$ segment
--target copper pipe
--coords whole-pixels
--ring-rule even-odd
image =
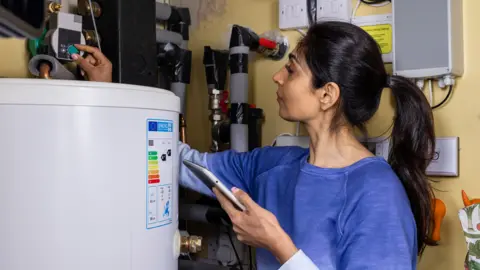
[[[51,68],[49,64],[45,62],[44,62],[39,65],[39,77],[45,79],[51,79],[50,72],[51,72]]]
[[[180,141],[183,141],[181,142],[186,143],[186,122],[184,117],[181,113],[180,115]]]

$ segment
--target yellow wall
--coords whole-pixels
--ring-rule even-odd
[[[480,74],[480,65],[475,65],[480,59],[480,39],[475,28],[480,22],[477,12],[480,8],[480,1],[464,1],[465,5],[464,9],[465,17],[464,21],[466,73],[460,80],[448,105],[435,111],[436,128],[437,136],[459,136],[461,145],[461,163],[460,168],[461,178],[442,178],[434,187],[445,192],[437,192],[437,196],[446,202],[448,213],[442,229],[441,246],[428,248],[420,264],[422,269],[450,270],[462,268],[466,250],[457,214],[458,209],[462,206],[460,194],[460,189],[465,189],[472,196],[480,196],[480,186],[476,181],[478,162],[477,155],[480,151],[479,142],[475,139],[480,132],[480,94],[475,84],[476,79],[474,74]],[[203,45],[209,45],[215,48],[225,48],[228,25],[235,23],[253,28],[258,33],[278,28],[277,0],[228,0],[227,12],[223,16],[211,18],[201,23],[198,29],[192,31],[190,46],[193,52],[192,84],[188,91],[187,111],[188,123],[188,140],[193,147],[205,151],[209,148],[209,129],[204,127],[209,126],[208,113],[208,100],[203,63]],[[276,88],[271,79],[272,74],[280,68],[283,63],[260,59],[250,66],[251,102],[265,110],[266,120],[263,131],[263,144],[270,144],[277,134],[285,132],[293,133],[295,129],[294,124],[287,123],[278,117],[275,92]],[[0,45],[0,77],[27,77],[25,45],[23,41],[11,40],[1,40]],[[390,125],[393,113],[389,100],[390,94],[386,91],[379,112],[374,118],[369,126],[370,135],[374,136],[382,134]],[[391,12],[389,7],[375,9],[363,6],[359,11],[360,15]],[[301,36],[296,31],[284,31],[292,44]],[[436,88],[434,94],[437,101],[443,98],[445,91]]]
[[[453,96],[446,106],[435,111],[436,131],[437,136],[460,136],[461,149],[461,163],[460,168],[461,178],[443,178],[433,187],[446,192],[436,192],[437,196],[446,202],[448,212],[442,228],[441,241],[440,246],[428,248],[420,262],[420,270],[443,270],[462,269],[466,251],[465,242],[457,216],[458,209],[462,206],[460,190],[465,189],[473,196],[480,196],[480,187],[475,176],[478,168],[476,157],[480,150],[480,142],[474,139],[480,134],[480,95],[475,86],[476,79],[474,74],[480,74],[480,66],[475,67],[475,63],[480,61],[480,39],[474,26],[480,25],[480,18],[475,10],[480,10],[480,1],[464,1],[465,45],[466,72],[463,78],[459,80]],[[194,57],[192,85],[189,89],[187,115],[189,119],[188,139],[193,146],[202,150],[208,150],[209,132],[201,127],[208,126],[208,102],[205,78],[202,62],[203,46],[208,45],[215,47],[225,46],[224,36],[228,24],[238,24],[251,27],[258,33],[278,28],[277,0],[228,0],[227,12],[224,16],[200,23],[199,29],[193,31],[190,44]],[[263,131],[263,145],[270,144],[277,135],[284,132],[295,133],[295,125],[282,120],[277,116],[276,88],[271,79],[272,74],[282,66],[283,62],[275,62],[268,60],[258,60],[251,67],[251,101],[265,111],[266,119]],[[390,103],[390,93],[386,90],[380,109],[369,125],[370,135],[377,136],[383,133],[390,125],[393,113]],[[361,6],[357,15],[391,13],[390,7],[373,8]],[[292,31],[284,31],[290,42],[295,43],[300,37],[299,33]],[[433,93],[437,102],[445,96],[446,91],[436,88]]]

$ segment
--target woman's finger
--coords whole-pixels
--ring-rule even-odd
[[[242,230],[236,225],[233,226],[233,231],[238,234],[239,233],[243,232],[243,230]]]
[[[87,55],[89,56],[85,57],[85,61],[86,59],[90,64],[95,66],[97,64],[97,60],[91,55]]]
[[[98,48],[90,46],[78,44],[76,44],[75,47],[80,50],[83,51],[90,53],[97,61],[99,61],[103,63],[108,62],[108,60],[106,57]]]
[[[88,74],[90,72],[94,69],[94,66],[88,61],[84,58],[77,54],[73,54],[72,56],[72,60],[73,58],[77,64],[78,65]]]
[[[232,220],[232,218],[238,210],[236,210],[232,203],[219,191],[217,190],[219,189],[214,188],[213,190],[216,196],[222,207],[227,213],[230,217]]]

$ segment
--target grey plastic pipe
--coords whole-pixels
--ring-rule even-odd
[[[51,56],[47,55],[36,55],[30,59],[28,67],[31,74],[38,77],[40,73],[39,68],[41,62],[47,62],[51,65],[50,76],[53,79],[72,80],[76,80],[76,76],[62,65],[57,59]]]
[[[167,4],[161,3],[156,2],[156,19],[162,21],[168,20],[170,18],[172,11],[172,10],[171,6]]]
[[[168,43],[172,43],[182,47],[184,44],[183,38],[181,34],[163,29],[157,29],[156,32],[156,42],[164,44]]]
[[[185,118],[185,113],[186,97],[186,90],[187,84],[180,82],[172,82],[171,85],[171,90],[174,94],[180,98],[181,114],[183,114]]]
[[[231,68],[230,83],[230,103],[247,104],[248,102],[248,60],[241,62],[242,65],[247,65],[243,68],[236,68],[236,70]],[[231,149],[240,152],[248,152],[248,124],[232,123],[230,127],[230,131]],[[243,55],[243,60],[248,59],[249,50],[249,46],[238,45],[240,46],[230,47],[230,54],[231,60],[234,59],[233,55]],[[231,67],[237,63],[230,62]],[[249,112],[242,112],[245,116]]]

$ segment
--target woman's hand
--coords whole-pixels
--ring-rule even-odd
[[[106,82],[112,82],[112,64],[99,49],[94,47],[83,45],[75,45],[75,47],[81,51],[88,52],[88,57],[84,58],[77,54],[73,54],[72,57],[80,67],[82,70],[82,75],[86,77],[89,81]]]
[[[276,218],[272,213],[261,207],[257,204],[243,191],[233,187],[232,191],[237,198],[247,208],[243,212],[237,209],[221,192],[214,188],[214,192],[222,207],[228,214],[233,224],[233,229],[237,235],[238,240],[251,246],[264,248],[273,253],[282,264],[289,260],[298,250],[291,239],[281,227]]]

